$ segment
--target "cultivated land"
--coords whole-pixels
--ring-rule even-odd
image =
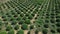
[[[60,0],[0,0],[0,34],[60,34]]]

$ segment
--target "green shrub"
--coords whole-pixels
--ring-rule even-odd
[[[3,23],[0,21],[0,25],[1,27]]]
[[[14,10],[18,13],[16,14],[20,14],[22,12],[20,11]]]
[[[57,32],[59,32],[60,34],[60,28],[57,28]]]
[[[2,18],[6,18],[6,15],[2,15]]]
[[[56,22],[60,22],[60,19],[56,19]]]
[[[25,16],[21,19],[26,20],[28,18]]]
[[[60,27],[60,22],[56,23],[56,26],[59,27]]]
[[[0,31],[2,29],[1,25],[0,27]]]
[[[29,16],[29,13],[26,13],[26,16]]]
[[[16,19],[13,17],[9,17],[11,18],[10,21],[12,21]]]
[[[55,33],[55,30],[51,29],[51,32],[54,33]]]
[[[20,20],[19,23],[19,24],[23,24],[24,22],[24,20]]]
[[[32,19],[33,17],[34,16],[30,15],[29,14],[28,19]]]
[[[8,13],[6,13],[7,17],[12,17],[12,15]]]
[[[7,21],[7,18],[4,18],[3,21]]]
[[[18,14],[15,14],[14,17],[18,17]]]
[[[19,28],[19,25],[17,25],[13,28],[16,30],[20,29]]]
[[[11,22],[11,25],[16,25],[17,24],[16,20],[15,20]]]
[[[21,28],[24,30],[27,30],[28,29],[28,25],[26,24],[22,24]]]
[[[50,26],[48,24],[44,24],[44,27],[47,28]]]
[[[21,20],[21,17],[17,17],[16,20],[19,20],[17,21]]]
[[[10,34],[14,34],[14,30],[11,30],[7,33]]]
[[[4,22],[5,25],[8,25],[8,22]]]
[[[6,27],[6,31],[9,31],[13,28],[11,27],[13,26],[9,25],[7,26]]]
[[[6,31],[0,31],[0,34],[7,34]]]
[[[33,14],[36,14],[38,10],[35,9],[35,11],[33,11]]]
[[[26,19],[25,22],[26,24],[30,24],[30,22],[31,24],[30,19]]]
[[[30,29],[33,29],[34,27],[34,25],[30,25]]]
[[[24,34],[24,31],[22,30],[20,30],[16,33],[19,34]]]
[[[36,19],[36,23],[40,24],[41,26],[44,22],[42,20],[38,19],[37,21]]]
[[[33,16],[35,16],[35,14],[33,13],[30,14]]]
[[[23,17],[24,15],[24,13],[21,13],[20,16]]]
[[[43,1],[44,3],[44,0],[43,0],[33,0],[34,3],[41,5]]]
[[[43,31],[43,34],[47,34],[48,30],[47,29],[43,29],[42,33]]]

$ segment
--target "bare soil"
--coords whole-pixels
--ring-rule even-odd
[[[38,32],[38,34],[42,34],[42,32]]]

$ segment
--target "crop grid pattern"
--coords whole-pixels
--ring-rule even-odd
[[[60,0],[41,0],[39,5],[39,2],[38,4],[39,0],[38,2],[35,0],[12,0],[8,1],[4,3],[3,2],[0,6],[0,32],[1,30],[0,34],[2,34],[3,32],[3,34],[6,33],[7,34],[60,34]],[[27,30],[28,32],[27,33],[24,31]],[[42,1],[42,2],[41,3],[41,1]],[[25,33],[24,33],[24,32],[25,32]]]

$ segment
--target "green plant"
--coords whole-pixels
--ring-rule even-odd
[[[33,0],[34,3],[41,5],[43,1],[44,3],[44,0],[43,0]]]
[[[19,25],[17,25],[13,28],[16,30],[20,29],[19,28]]]
[[[20,30],[16,33],[19,34],[24,34],[24,31],[22,30]]]
[[[34,25],[30,25],[30,29],[33,29],[34,27]]]
[[[17,21],[15,20],[11,22],[11,25],[16,25],[17,23]]]
[[[48,30],[47,29],[43,29],[42,33],[43,31],[43,34],[47,34]]]
[[[4,25],[3,24],[0,20],[0,26]]]
[[[5,18],[4,17],[3,21],[7,21],[9,19]]]
[[[17,20],[13,17],[10,17],[10,21]]]
[[[44,23],[43,20],[39,19],[35,21],[37,22],[35,23],[37,23],[41,25]]]
[[[6,27],[6,31],[9,31],[13,28],[11,27],[13,26],[9,25],[7,26]]]
[[[57,32],[59,32],[60,34],[60,28],[57,28]]]
[[[4,22],[5,25],[8,25],[8,22]]]
[[[13,16],[14,15],[17,14],[15,12],[11,12]]]
[[[6,15],[2,15],[2,18],[6,18]]]
[[[18,14],[15,14],[14,17],[18,17]]]
[[[28,25],[26,24],[22,24],[21,28],[24,30],[27,30],[28,29]]]
[[[51,32],[54,33],[55,33],[55,30],[51,29]]]
[[[44,27],[47,28],[50,26],[48,24],[44,24]]]
[[[0,34],[7,34],[6,31],[0,31]]]
[[[14,34],[14,30],[11,30],[7,33],[10,34]]]
[[[16,14],[20,14],[21,12],[22,11],[17,11],[16,9],[14,10],[18,13]]]
[[[1,25],[0,27],[0,31],[2,29]]]
[[[20,20],[18,24],[23,24],[24,22],[24,20]]]
[[[34,16],[30,15],[29,14],[28,19],[32,19],[33,17]]]
[[[12,17],[12,14],[6,13],[7,17]]]
[[[56,19],[56,22],[60,22],[60,19]]]
[[[56,23],[56,26],[59,27],[60,27],[60,22]]]
[[[25,16],[21,19],[26,20],[28,18]]]
[[[26,16],[29,16],[29,13],[26,13]]]
[[[20,16],[23,17],[24,15],[24,13],[21,13]]]
[[[25,22],[26,24],[30,24],[30,22],[31,24],[30,19],[26,19]]]
[[[21,17],[17,17],[16,20],[20,21],[21,19]]]
[[[45,23],[49,23],[49,20],[45,20]]]
[[[35,13],[31,13],[32,16],[35,16]]]

